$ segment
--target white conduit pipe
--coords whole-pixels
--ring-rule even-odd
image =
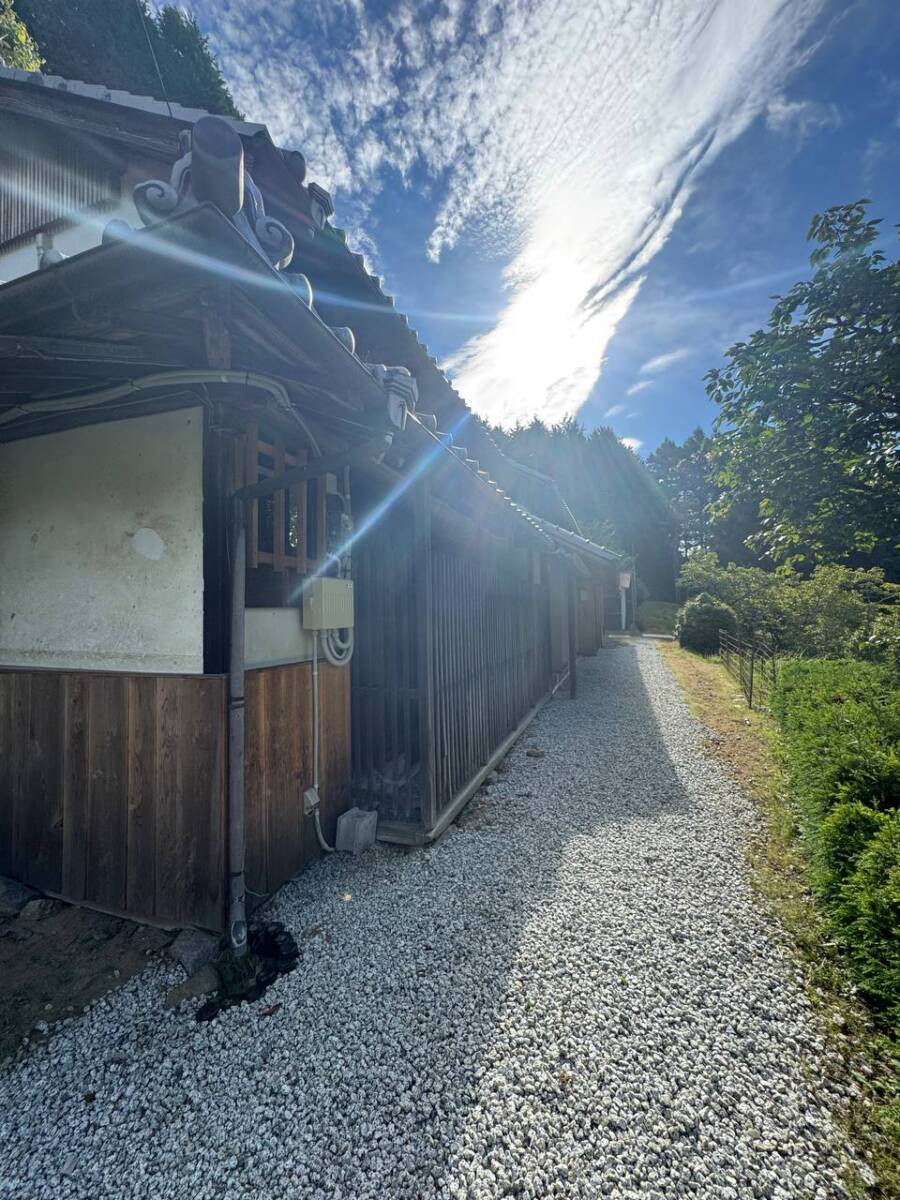
[[[332,630],[324,631],[322,637],[322,647],[323,655],[330,664],[337,667],[342,667],[348,664],[353,654],[354,642],[353,630],[349,629],[346,639],[341,639],[339,630]]]
[[[326,840],[322,831],[319,806],[319,767],[320,719],[318,677],[318,645],[319,637],[318,632],[313,633],[312,684],[313,710],[313,790],[315,797],[315,803],[312,812],[317,840],[320,847],[325,853],[331,853],[334,849]]]
[[[158,372],[90,393],[31,402],[26,405],[20,405],[0,414],[0,425],[25,417],[97,407],[139,392],[156,388],[211,383],[238,384],[264,391],[275,398],[281,408],[301,425],[317,458],[321,456],[321,449],[305,421],[292,404],[286,389],[279,381],[253,371],[198,369],[179,369],[170,371]]]

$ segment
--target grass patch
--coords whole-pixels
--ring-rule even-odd
[[[762,819],[762,833],[751,842],[748,854],[755,886],[796,946],[810,1000],[817,1012],[832,1054],[826,1069],[854,1089],[850,1104],[835,1114],[867,1169],[847,1182],[854,1197],[900,1200],[900,1044],[880,1027],[870,1009],[860,1001],[849,965],[833,936],[832,929],[812,889],[809,863],[803,851],[799,809],[790,794],[780,762],[781,739],[774,721],[764,713],[748,710],[743,694],[715,657],[700,657],[670,642],[658,647],[682,687],[691,710],[709,730],[709,748],[753,800]]]
[[[637,612],[637,626],[642,632],[667,635],[674,635],[675,625],[679,610],[679,605],[672,603],[654,600],[648,600],[639,605]]]

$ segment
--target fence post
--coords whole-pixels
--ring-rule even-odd
[[[753,708],[754,678],[756,647],[755,642],[752,642],[750,648],[750,673],[749,686],[748,705],[751,710]]]

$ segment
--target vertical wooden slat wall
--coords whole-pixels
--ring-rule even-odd
[[[172,925],[194,924],[215,930],[223,928],[225,707],[225,682],[220,676],[159,676],[48,671],[0,670],[0,872],[70,901],[90,903],[116,913]]]
[[[481,768],[532,707],[548,693],[551,683],[548,598],[546,587],[531,581],[527,574],[496,555],[485,554],[473,560],[445,548],[434,552],[435,662],[434,674],[436,741],[435,763],[438,817]]]
[[[553,686],[548,584],[533,581],[527,558],[517,551],[489,549],[472,553],[435,534],[430,537],[428,578],[417,541],[423,523],[403,504],[397,504],[354,550],[356,646],[353,662],[353,788],[355,802],[378,810],[381,823],[427,832],[530,710]],[[433,801],[427,801],[427,747],[431,749]],[[430,688],[430,707],[422,704],[422,688]],[[422,671],[421,657],[428,653],[431,671]],[[421,718],[430,708],[431,736]],[[421,629],[430,606],[429,637]]]
[[[412,512],[408,503],[401,499],[354,549],[355,652],[352,661],[353,792],[355,801],[366,808],[377,808],[383,821],[416,826],[422,823],[422,779],[419,728],[419,646],[415,631],[420,609],[415,583]]]

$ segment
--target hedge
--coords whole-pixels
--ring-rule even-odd
[[[783,754],[793,795],[798,803],[812,883],[853,968],[860,989],[895,1022],[900,1023],[900,681],[888,668],[847,660],[812,660],[785,663],[772,699],[772,709],[782,731]]]
[[[707,593],[701,593],[688,601],[679,612],[675,632],[682,647],[703,654],[718,653],[720,629],[733,634],[737,632],[737,623],[734,611],[722,601]]]

